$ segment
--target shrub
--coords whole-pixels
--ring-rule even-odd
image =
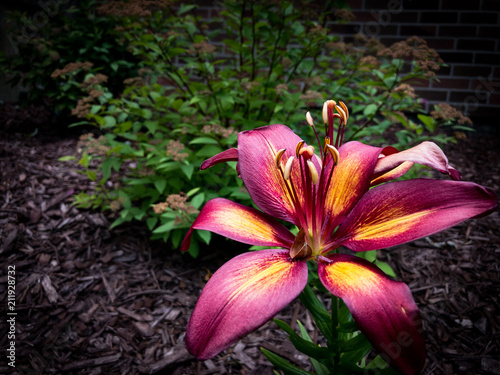
[[[76,203],[86,206],[98,206],[120,211],[114,226],[133,219],[146,221],[155,238],[169,239],[177,246],[198,209],[209,199],[217,195],[248,203],[248,196],[234,167],[216,166],[209,172],[197,172],[203,160],[236,145],[236,132],[273,123],[285,123],[307,139],[315,137],[304,116],[308,108],[317,108],[328,98],[340,99],[349,104],[351,123],[345,134],[348,139],[370,138],[371,143],[385,144],[389,135],[398,147],[405,147],[423,140],[435,133],[442,122],[424,113],[411,85],[415,81],[434,79],[434,72],[442,63],[437,55],[423,40],[414,37],[387,48],[374,39],[358,36],[353,44],[342,43],[325,28],[326,18],[320,23],[301,19],[301,14],[291,3],[285,2],[278,7],[270,3],[226,1],[219,18],[204,22],[196,13],[196,6],[183,4],[175,7],[164,1],[136,1],[127,3],[113,1],[99,8],[100,13],[119,23],[114,29],[117,43],[126,46],[133,55],[140,58],[137,73],[125,79],[126,88],[118,95],[111,91],[102,77],[98,80],[99,69],[97,65],[85,72],[82,67],[62,76],[65,85],[79,87],[86,96],[80,99],[74,113],[99,129],[101,137],[84,139],[81,161],[88,176],[99,183],[94,194],[79,194]],[[120,178],[113,186],[109,180],[114,171]],[[198,238],[208,243],[210,236],[202,231]],[[351,17],[350,12],[335,12],[338,17]],[[418,113],[418,119],[408,119],[407,112]],[[196,253],[196,240],[191,250]]]

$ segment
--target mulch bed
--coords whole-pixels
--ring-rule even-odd
[[[92,190],[92,184],[78,172],[76,163],[58,161],[59,157],[76,153],[77,137],[40,136],[33,138],[12,134],[0,134],[0,259],[1,333],[9,328],[6,323],[8,266],[15,266],[16,292],[15,369],[10,368],[5,354],[10,344],[6,334],[0,335],[0,373],[39,374],[135,374],[150,373],[173,374],[272,374],[272,368],[259,349],[265,347],[310,370],[307,358],[298,354],[282,332],[271,322],[211,360],[199,362],[187,353],[183,344],[185,326],[202,287],[212,272],[242,249],[229,241],[219,238],[196,259],[149,239],[147,230],[139,223],[127,224],[110,231],[108,227],[113,218],[107,213],[78,209],[72,205],[71,197],[75,192]],[[424,374],[500,374],[500,236],[499,231],[500,217],[498,211],[485,218],[471,220],[445,232],[402,246],[379,252],[379,257],[392,265],[399,279],[409,284],[422,313],[428,356]],[[450,160],[462,173],[465,180],[474,181],[500,191],[498,138],[485,136],[470,138],[446,147]],[[296,300],[277,317],[290,323],[300,319],[314,335],[315,328],[308,314]]]

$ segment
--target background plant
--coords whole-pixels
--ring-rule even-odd
[[[411,84],[416,81],[434,79],[434,72],[442,63],[437,55],[423,40],[414,37],[386,48],[376,40],[359,35],[352,44],[340,42],[325,26],[331,18],[340,22],[353,16],[344,9],[303,19],[303,14],[292,3],[284,2],[279,7],[271,3],[247,1],[225,1],[219,17],[205,22],[196,14],[196,5],[176,4],[162,0],[150,1],[137,0],[126,3],[113,1],[98,8],[99,17],[106,17],[117,25],[113,29],[116,44],[125,46],[139,61],[123,84],[127,87],[117,95],[102,75],[98,63],[84,72],[83,66],[55,77],[60,86],[80,90],[81,97],[72,113],[97,128],[100,142],[105,151],[96,153],[88,139],[83,141],[82,163],[88,176],[98,182],[96,192],[79,194],[76,201],[80,205],[114,209],[120,214],[113,226],[134,219],[146,221],[155,238],[171,239],[176,247],[202,204],[217,194],[248,204],[248,196],[237,175],[236,168],[217,166],[209,173],[197,171],[203,160],[236,145],[237,132],[273,123],[285,123],[310,142],[315,135],[303,118],[308,108],[319,108],[326,98],[340,99],[347,103],[352,114],[345,140],[362,139],[376,145],[392,144],[400,148],[406,148],[436,134],[449,118],[425,115]],[[110,182],[113,173],[120,177],[117,182]],[[202,241],[209,242],[209,234],[202,234]],[[446,142],[453,138],[443,135],[439,140]],[[192,251],[196,253],[196,241]]]

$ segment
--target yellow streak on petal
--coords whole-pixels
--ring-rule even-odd
[[[238,277],[232,280],[236,288],[229,298],[229,301],[233,300],[243,294],[247,294],[247,298],[254,299],[259,298],[260,292],[274,288],[279,287],[282,281],[290,276],[294,263],[281,258],[274,260],[266,260],[268,261],[257,260],[255,264],[251,264],[246,267],[242,268],[241,272]]]
[[[337,285],[342,295],[346,295],[355,291],[358,296],[360,292],[369,294],[373,294],[374,291],[378,290],[381,285],[382,279],[378,274],[357,264],[349,262],[336,262],[327,266],[327,276],[331,284]]]
[[[359,227],[352,232],[352,238],[357,240],[377,238],[377,239],[393,237],[395,235],[402,234],[418,225],[421,220],[432,212],[431,210],[423,211],[411,214],[398,213],[396,208],[392,208],[389,212],[381,212],[385,219],[376,220],[366,223],[360,223]]]

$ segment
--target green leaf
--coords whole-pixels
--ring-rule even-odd
[[[181,169],[188,179],[190,180],[193,174],[194,170],[194,165],[190,164],[182,164],[181,167]]]
[[[174,227],[174,221],[170,221],[158,227],[154,230],[153,231],[154,234],[163,233],[171,231]]]
[[[69,155],[61,157],[57,160],[60,161],[65,162],[67,161],[74,160],[78,159],[76,157],[71,155]]]
[[[419,120],[423,123],[428,131],[432,133],[433,132],[434,132],[436,125],[436,120],[429,116],[421,114],[418,114],[417,116]]]
[[[388,275],[392,277],[396,277],[396,275],[394,271],[390,265],[388,263],[377,260],[373,263]]]
[[[154,185],[157,190],[161,195],[165,189],[165,188],[167,184],[167,180],[165,179],[158,179],[154,181]]]
[[[312,373],[306,371],[301,369],[290,363],[283,358],[279,356],[264,348],[261,348],[261,350],[268,360],[277,368],[281,370],[288,375],[312,375]]]
[[[332,330],[332,323],[330,314],[323,305],[318,299],[315,295],[311,287],[308,284],[299,296],[300,300],[304,305],[311,313],[318,327],[321,332],[327,340],[333,341]]]
[[[377,109],[377,105],[373,104],[370,104],[364,108],[363,113],[364,115],[368,117],[371,116],[375,114]]]
[[[198,137],[189,142],[189,144],[218,144],[217,140],[214,139],[209,137]]]
[[[198,236],[202,239],[202,241],[208,245],[210,244],[211,236],[211,232],[209,231],[201,230],[197,230],[197,231]]]
[[[146,219],[146,223],[149,230],[153,230],[153,228],[157,225],[158,221],[158,217],[153,216]]]

